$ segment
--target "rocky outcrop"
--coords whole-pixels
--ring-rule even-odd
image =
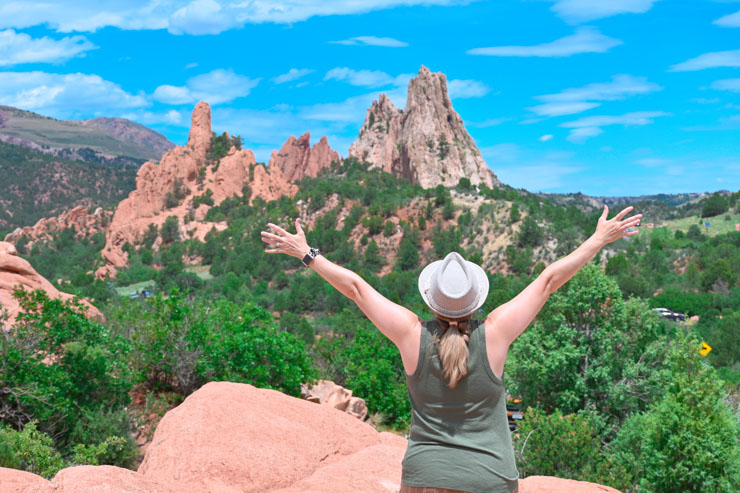
[[[7,310],[8,320],[3,328],[0,317],[0,327],[7,330],[13,325],[20,311],[19,302],[13,297],[13,293],[17,287],[30,291],[38,289],[44,290],[50,298],[66,300],[73,299],[73,295],[61,292],[35,270],[28,261],[18,256],[17,252],[13,244],[6,242],[0,242],[0,310]],[[103,314],[86,300],[81,301],[87,307],[89,315],[98,320],[103,320]]]
[[[302,384],[301,389],[302,397],[309,401],[329,406],[345,412],[362,420],[366,419],[367,413],[367,408],[364,399],[352,395],[352,391],[341,386],[329,380],[319,380],[316,384],[309,387]]]
[[[288,139],[279,151],[273,151],[268,165],[269,169],[276,167],[280,169],[290,183],[294,183],[306,176],[316,177],[321,169],[329,167],[333,161],[339,161],[340,157],[337,152],[331,149],[326,136],[322,137],[318,143],[311,149],[310,144],[310,133],[307,132],[297,140],[293,135]]]
[[[349,155],[368,162],[397,176],[402,176],[428,189],[439,184],[450,186],[457,185],[460,178],[467,177],[473,185],[484,184],[489,187],[502,184],[493,172],[488,168],[471,136],[467,132],[461,118],[452,106],[447,89],[446,76],[442,73],[432,73],[423,65],[418,74],[409,84],[406,105],[403,112],[395,108],[385,95],[381,95],[378,101],[373,103],[367,114],[358,138],[350,147]]]
[[[283,493],[344,493],[348,491],[367,493],[395,493],[400,489],[401,464],[407,445],[406,439],[388,432],[379,433],[371,426],[341,411],[294,398],[273,390],[255,388],[247,384],[213,381],[187,397],[181,405],[165,414],[157,427],[154,437],[137,472],[110,466],[76,466],[62,470],[50,481],[15,470],[0,468],[0,482],[7,493],[33,491],[37,493],[109,492],[124,493],[185,493],[258,492]],[[615,489],[580,481],[538,476],[520,480],[520,493],[619,493]]]
[[[203,240],[207,232],[214,228],[221,230],[226,228],[226,223],[212,223],[204,220],[210,206],[201,204],[197,209],[193,207],[193,197],[211,194],[215,206],[228,197],[241,196],[247,184],[251,192],[250,201],[257,197],[273,200],[283,195],[294,195],[298,188],[288,182],[280,169],[258,165],[254,155],[250,150],[231,148],[226,156],[216,163],[208,161],[212,135],[210,107],[206,102],[199,102],[192,113],[192,123],[187,144],[176,147],[165,154],[159,164],[147,162],[139,169],[136,179],[136,189],[118,205],[106,236],[106,245],[101,255],[107,264],[96,271],[97,278],[114,277],[117,269],[127,265],[127,255],[122,249],[125,243],[138,245],[151,224],[160,228],[168,217],[173,216],[178,219],[181,237]]]
[[[22,238],[28,239],[27,247],[31,248],[36,241],[44,242],[52,240],[52,234],[60,232],[65,229],[72,228],[76,231],[75,238],[85,238],[100,232],[105,232],[112,216],[112,211],[105,211],[99,207],[92,213],[88,213],[88,208],[80,205],[55,217],[40,219],[33,227],[18,228],[5,236],[5,241],[15,244]]]

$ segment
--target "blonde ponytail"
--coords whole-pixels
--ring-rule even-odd
[[[438,347],[439,356],[443,371],[443,377],[449,381],[450,388],[454,388],[459,380],[468,373],[468,357],[469,353],[468,346],[470,339],[471,328],[470,327],[470,318],[459,320],[448,320],[436,317],[442,329],[441,334],[436,336],[435,341]]]

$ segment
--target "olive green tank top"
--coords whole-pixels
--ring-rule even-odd
[[[511,491],[506,485],[516,484],[519,474],[516,466],[512,441],[507,419],[504,384],[503,380],[495,375],[488,362],[485,340],[485,326],[478,320],[471,320],[468,363],[468,374],[458,381],[454,389],[450,388],[447,380],[443,377],[441,364],[433,338],[442,328],[437,319],[423,322],[421,333],[419,361],[413,375],[405,375],[412,408],[412,416],[408,446],[402,462],[402,482],[410,486],[436,487],[463,490],[475,493],[490,493],[494,491]]]

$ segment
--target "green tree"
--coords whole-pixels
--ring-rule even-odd
[[[714,193],[703,202],[701,216],[702,218],[715,216],[727,212],[729,208],[729,203],[720,193]]]
[[[528,246],[535,247],[541,245],[544,239],[544,231],[537,223],[531,214],[526,216],[521,226],[517,239],[518,247],[524,247]]]
[[[161,232],[162,241],[167,244],[180,240],[179,223],[179,219],[175,216],[169,216],[162,225]]]
[[[724,401],[725,395],[723,384],[712,367],[704,365],[697,349],[699,340],[679,334],[670,351],[669,364],[670,371],[665,382],[666,389],[663,397],[653,402],[649,409],[630,418],[621,429],[614,443],[615,455],[637,478],[640,491],[657,492],[671,491],[692,492],[734,492],[740,490],[740,448],[738,422],[732,410]]]
[[[374,240],[371,240],[366,248],[364,256],[364,262],[368,269],[372,271],[376,272],[381,269],[385,262],[380,254],[380,250],[377,244]]]
[[[631,298],[624,302],[617,283],[601,272],[598,265],[586,264],[576,275],[551,296],[534,323],[511,346],[507,363],[510,393],[521,397],[524,405],[535,405],[548,412],[558,409],[567,414],[585,410],[600,416],[606,428],[596,432],[611,434],[627,416],[646,407],[653,397],[660,394],[660,371],[662,367],[664,341],[661,332],[662,324],[655,313],[641,299]]]
[[[520,220],[521,216],[518,206],[515,202],[511,207],[510,212],[509,219],[509,223],[512,224]]]
[[[405,234],[400,244],[397,265],[398,268],[405,271],[415,269],[419,263],[420,259],[418,247],[411,234]]]

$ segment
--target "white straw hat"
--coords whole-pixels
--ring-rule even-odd
[[[419,277],[418,285],[421,295],[425,302],[433,311],[450,318],[458,318],[466,316],[474,312],[483,305],[487,297],[489,289],[489,282],[485,271],[475,263],[465,260],[458,252],[451,252],[443,259],[431,263],[424,268]]]

